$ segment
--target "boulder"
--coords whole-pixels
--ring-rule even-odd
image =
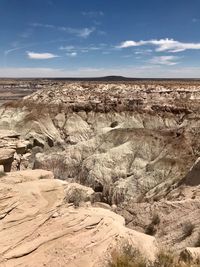
[[[188,247],[184,249],[180,254],[180,259],[186,261],[194,262],[198,262],[200,265],[200,247]]]
[[[31,181],[35,181],[43,179],[54,179],[54,176],[52,172],[50,171],[43,170],[39,169],[35,170],[31,170],[15,171],[7,173],[5,177],[1,179],[1,181],[6,183],[7,184],[14,184],[26,182]]]
[[[0,181],[0,197],[1,201],[0,214],[0,266],[9,267],[21,266],[22,267],[41,267],[45,266],[52,267],[97,267],[104,266],[112,250],[118,247],[124,241],[129,242],[135,247],[140,250],[143,255],[152,261],[157,250],[155,238],[129,229],[124,226],[125,223],[122,217],[108,210],[100,208],[95,208],[88,205],[76,208],[66,203],[66,194],[71,186],[66,182],[54,179],[34,179],[36,171],[30,171],[29,174],[24,172],[16,172],[14,175],[16,181],[22,180],[18,183],[14,183],[12,179],[5,179]],[[73,185],[74,188],[82,188],[78,185]],[[38,170],[38,176],[41,170]]]
[[[12,163],[14,159],[15,150],[13,149],[8,149],[0,148],[0,165],[3,165],[4,166],[4,170],[7,172],[9,172],[11,169]]]
[[[67,142],[71,143],[75,143],[89,139],[89,138],[91,134],[91,130],[87,122],[82,119],[81,117],[76,114],[72,114],[66,121],[64,126],[64,130],[65,134],[67,137]]]
[[[60,113],[56,115],[54,119],[55,123],[56,126],[62,129],[64,126],[66,118],[65,120],[65,114],[64,113]]]
[[[83,202],[90,201],[94,193],[93,189],[79,184],[77,183],[69,183],[65,186],[66,200],[69,202]]]
[[[4,173],[4,166],[2,165],[0,165],[0,173]]]
[[[6,138],[19,138],[20,134],[17,133],[17,132],[10,130],[5,130],[1,129],[0,132],[0,139],[8,137]]]
[[[26,153],[27,147],[30,143],[29,141],[23,141],[21,140],[17,142],[16,147],[16,152],[19,154],[25,154]]]
[[[186,175],[180,182],[179,184],[184,184],[190,186],[196,186],[200,185],[200,158],[198,158],[194,164]]]

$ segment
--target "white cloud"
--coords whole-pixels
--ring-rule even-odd
[[[82,28],[76,28],[61,26],[57,26],[49,24],[36,23],[32,23],[31,26],[34,27],[44,28],[56,30],[66,32],[70,34],[73,34],[79,37],[86,38],[88,37],[96,30],[95,27],[87,28],[88,27]]]
[[[138,50],[133,53],[136,55],[148,55],[152,53],[152,50],[150,49],[147,49],[143,50]]]
[[[178,59],[178,57],[172,56],[160,56],[158,57],[153,57],[149,62],[149,63],[159,65],[165,65],[172,66],[178,64],[178,62],[174,61]]]
[[[38,27],[47,28],[54,29],[57,27],[51,24],[34,23],[31,23],[30,26],[34,27]]]
[[[125,48],[138,46],[142,45],[141,42],[140,40],[140,42],[130,41],[126,41],[122,42],[119,46],[116,47],[119,48]]]
[[[111,52],[110,49],[107,44],[99,44],[97,45],[91,44],[87,46],[80,46],[68,45],[59,47],[60,50],[66,50],[68,54],[69,53],[76,52],[77,54],[80,53],[84,53],[100,51],[102,52],[109,53]]]
[[[12,48],[4,51],[4,55],[6,56],[11,53],[15,51],[19,50],[23,47],[14,47],[16,48]]]
[[[68,53],[65,55],[72,57],[76,57],[77,56],[77,52],[70,52],[72,53]]]
[[[78,29],[80,28],[63,27],[63,26],[61,27],[57,27],[57,30],[67,32],[67,33],[75,35],[82,38],[86,38],[90,36],[96,29],[95,27],[87,28],[88,27],[82,28]]]
[[[156,40],[157,39],[144,41],[142,40],[137,42],[135,41],[130,41],[132,40],[122,42],[117,48],[122,48],[135,47],[147,45],[152,45],[156,46],[156,51],[159,52],[168,51],[166,52],[171,52],[176,53],[174,52],[179,52],[187,50],[200,50],[200,43],[186,43],[177,41],[173,39],[169,39],[168,38],[164,39]]]
[[[65,50],[70,51],[75,49],[75,47],[71,45],[67,45],[69,46],[62,46],[58,49],[63,50]]]
[[[94,26],[93,28],[85,28],[78,30],[74,30],[73,28],[74,33],[76,33],[79,37],[86,38],[92,34],[95,30]]]
[[[30,59],[50,59],[58,57],[57,55],[50,53],[38,53],[27,51],[27,54]]]

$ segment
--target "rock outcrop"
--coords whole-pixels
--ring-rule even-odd
[[[187,248],[181,252],[180,257],[181,259],[186,260],[192,262],[198,262],[200,265],[200,248],[197,248],[189,247]]]
[[[55,178],[67,181],[66,184],[55,180],[48,184],[61,183],[68,196],[65,200],[74,203],[74,198],[69,197],[76,190],[78,198],[83,195],[84,200],[90,200],[103,203],[98,205],[106,208],[108,213],[110,207],[125,218],[125,223],[131,228],[155,236],[161,245],[172,247],[178,251],[195,245],[199,230],[200,207],[199,170],[200,144],[199,138],[200,126],[200,83],[196,81],[190,82],[178,81],[106,83],[77,83],[58,81],[17,102],[7,103],[0,107],[0,147],[3,151],[1,155],[5,157],[5,150],[12,152],[5,162],[0,165],[10,164],[6,171],[13,171],[27,169],[44,169],[48,171],[53,171]],[[78,212],[71,207],[65,207],[61,204],[60,209],[75,221],[79,219],[78,215],[82,208]],[[97,211],[94,207],[83,208],[84,217]],[[183,232],[186,224],[191,225],[192,233],[186,237]],[[17,179],[23,184],[27,177],[25,173]],[[43,179],[36,181],[34,177],[31,182],[43,184]],[[6,178],[9,182],[14,174],[8,173]],[[159,220],[155,225],[155,219],[158,214]],[[56,210],[55,220],[60,211]]]
[[[129,242],[143,253],[148,259],[153,259],[156,251],[156,244],[154,238],[129,229],[124,226],[124,219],[120,216],[108,210],[93,207],[88,203],[76,209],[65,201],[68,195],[71,187],[76,188],[75,184],[69,184],[60,180],[52,179],[52,173],[40,170],[35,171],[26,171],[9,174],[2,178],[0,182],[0,197],[1,201],[0,208],[0,266],[9,267],[24,266],[44,266],[53,267],[57,266],[64,267],[84,267],[92,266],[90,267],[104,266],[111,250],[124,240]],[[84,190],[81,186],[77,184],[77,188]]]
[[[200,187],[189,187],[182,186],[171,190],[166,197],[149,201],[140,199],[138,203],[134,203],[130,200],[129,202],[119,205],[117,213],[122,215],[125,218],[127,226],[138,231],[155,236],[161,247],[168,247],[171,251],[172,247],[174,251],[178,252],[187,247],[194,247],[199,246],[199,237],[200,227],[199,223],[200,213]]]

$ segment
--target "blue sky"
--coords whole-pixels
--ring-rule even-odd
[[[183,77],[200,78],[200,0],[72,0],[0,0],[0,77],[85,77],[111,75],[121,75],[131,77]]]

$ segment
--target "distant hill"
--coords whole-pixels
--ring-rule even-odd
[[[83,78],[79,77],[75,78],[76,77],[60,78],[47,78],[47,80],[56,80],[73,81],[95,81],[99,82],[103,81],[108,82],[127,81],[199,81],[199,79],[187,78],[129,78],[129,77],[110,75],[112,76],[94,77],[89,77]]]
[[[110,76],[96,77],[59,77],[45,77],[41,78],[37,77],[33,78],[34,77],[28,78],[0,78],[0,82],[2,80],[26,80],[53,80],[60,81],[58,80],[65,81],[83,81],[110,82],[121,82],[125,81],[129,82],[133,81],[137,82],[150,81],[184,81],[182,82],[188,81],[186,82],[195,81],[200,81],[200,78],[156,78],[135,78],[120,76],[112,75],[108,75]]]
[[[78,78],[72,78],[74,77],[68,78],[54,78],[57,80],[61,80],[78,81],[129,81],[140,80],[142,79],[130,78],[129,78],[121,76],[113,76],[115,75],[111,76],[98,77],[94,77]],[[52,79],[51,77],[50,79]]]

